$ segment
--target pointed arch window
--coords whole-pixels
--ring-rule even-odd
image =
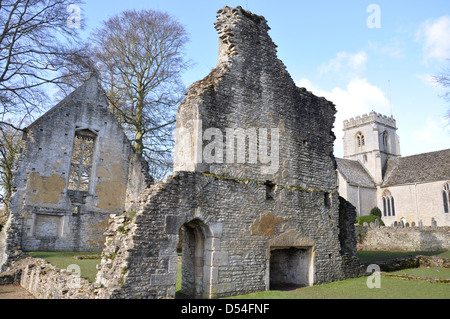
[[[364,135],[360,132],[359,131],[356,135],[356,143],[357,149],[361,149],[365,144],[365,139]]]
[[[449,213],[450,207],[450,182],[449,182],[445,184],[442,191],[443,203],[444,209],[444,213]]]
[[[395,203],[394,198],[388,189],[385,191],[384,191],[382,196],[383,206],[383,216],[395,216]]]
[[[382,134],[382,138],[383,148],[386,152],[389,152],[389,133],[385,130]]]

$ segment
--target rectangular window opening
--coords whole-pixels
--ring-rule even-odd
[[[324,202],[325,208],[330,208],[331,206],[331,204],[330,193],[326,192],[324,194]]]
[[[74,144],[72,154],[69,176],[68,190],[76,192],[88,192],[93,159],[96,135],[88,130],[84,130],[75,132]]]
[[[274,194],[275,184],[270,181],[266,181],[265,185],[266,187],[266,200],[273,200],[274,198]]]

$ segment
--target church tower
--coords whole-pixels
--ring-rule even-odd
[[[383,178],[383,170],[388,158],[396,157],[400,157],[400,149],[399,138],[396,132],[397,128],[395,119],[391,116],[389,117],[373,112],[344,121],[344,135],[343,139],[344,151],[344,158],[346,159],[359,161],[372,177],[374,181],[377,185],[382,183]]]

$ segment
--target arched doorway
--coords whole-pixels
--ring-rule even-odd
[[[197,218],[181,226],[180,236],[182,236],[181,243],[182,250],[181,253],[181,290],[177,297],[182,298],[193,298],[197,299],[206,297],[205,284],[203,276],[204,275],[205,259],[205,241],[207,237],[207,226]]]

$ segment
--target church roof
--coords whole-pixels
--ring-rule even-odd
[[[384,176],[383,187],[388,186],[417,183],[450,180],[450,149],[404,157],[392,158],[388,160]]]
[[[367,187],[371,187],[375,188],[375,184],[372,178],[360,162],[354,160],[350,160],[346,159],[336,158],[337,168],[339,172],[343,175],[347,182],[351,184],[356,186]]]

